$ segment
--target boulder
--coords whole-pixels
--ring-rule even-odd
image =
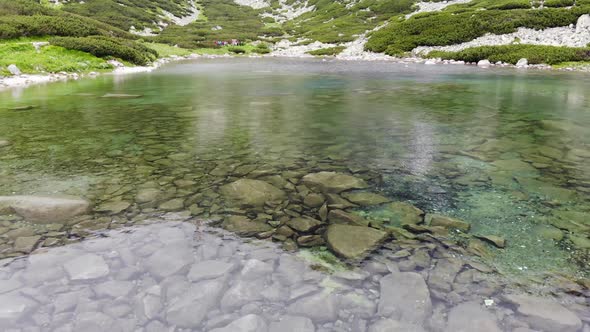
[[[503,331],[499,328],[496,317],[491,313],[482,308],[480,304],[476,302],[467,302],[458,305],[451,309],[448,316],[448,322],[445,331],[448,332],[469,332],[473,331],[476,326],[478,331],[493,332],[499,332]]]
[[[49,223],[63,223],[73,217],[87,213],[91,204],[84,199],[72,197],[30,196],[0,196],[0,214],[4,214],[15,213],[27,220],[31,222],[44,224]]]
[[[447,228],[451,228],[458,229],[465,232],[468,232],[471,226],[470,224],[464,221],[446,216],[441,215],[437,214],[426,214],[425,219],[426,223],[431,226],[441,226]]]
[[[384,317],[392,317],[399,318],[401,321],[421,325],[432,314],[432,305],[429,290],[423,278],[420,274],[412,272],[406,272],[402,273],[392,273],[380,279],[380,297],[378,309],[378,314]]]
[[[479,67],[483,67],[485,68],[491,66],[491,62],[489,60],[485,59],[483,60],[478,61],[477,66]]]
[[[528,67],[528,60],[525,58],[520,58],[516,64],[516,67],[519,68],[524,68]]]
[[[341,210],[330,210],[328,215],[328,219],[331,224],[355,225],[360,226],[369,226],[369,221],[357,215],[351,214]]]
[[[584,14],[579,17],[576,24],[576,33],[589,33],[590,31],[590,15],[588,14]]]
[[[420,209],[408,203],[404,202],[394,202],[387,205],[386,206],[390,220],[390,224],[404,226],[404,225],[417,224],[422,223],[424,219],[424,212]]]
[[[221,187],[220,190],[221,194],[228,200],[244,206],[262,207],[267,202],[284,200],[286,196],[285,192],[266,182],[258,180],[248,179],[241,179]]]
[[[326,193],[339,193],[347,190],[356,189],[363,189],[368,187],[367,183],[363,180],[353,176],[341,173],[322,171],[324,172],[312,173],[304,176],[302,179],[303,184],[315,191]]]
[[[353,203],[363,206],[371,206],[386,203],[391,201],[388,198],[378,194],[367,192],[351,192],[349,193],[343,193],[342,196]]]
[[[227,230],[235,233],[241,236],[254,236],[260,233],[266,232],[274,229],[269,225],[261,221],[255,221],[251,220],[244,216],[229,216],[222,222],[222,227]]]
[[[17,76],[22,74],[21,70],[14,64],[10,64],[7,68],[7,69],[12,75]]]
[[[341,256],[348,259],[362,259],[367,254],[374,249],[383,241],[387,238],[387,233],[382,231],[367,227],[335,224],[331,224],[328,228],[325,235],[328,245],[332,251]]]
[[[545,331],[563,331],[561,332],[578,331],[582,326],[582,322],[575,314],[557,302],[552,299],[538,297],[527,295],[518,295],[511,294],[502,296],[504,300],[518,307],[517,312],[523,316],[525,321],[533,328]]]
[[[304,205],[312,208],[316,208],[321,206],[324,204],[325,198],[323,195],[315,193],[311,193],[305,197],[304,200]]]

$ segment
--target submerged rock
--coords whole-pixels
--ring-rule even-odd
[[[464,221],[454,218],[437,214],[426,214],[425,219],[426,223],[431,226],[441,226],[447,228],[451,228],[458,229],[465,232],[468,232],[471,226],[470,224]]]
[[[234,321],[228,325],[222,328],[217,328],[210,331],[212,332],[268,332],[268,327],[266,322],[261,316],[250,314],[238,319]]]
[[[69,197],[31,196],[0,196],[0,214],[4,214],[15,213],[22,217],[28,221],[38,223],[62,223],[76,216],[84,214],[88,212],[90,206],[89,202],[81,198]]]
[[[106,202],[95,208],[95,211],[110,214],[118,214],[127,209],[131,206],[131,203],[124,201],[108,201],[110,202]]]
[[[261,207],[267,202],[284,200],[286,196],[285,192],[266,182],[258,180],[248,179],[241,179],[225,185],[220,188],[221,194],[227,199],[242,205],[249,206]]]
[[[90,280],[104,277],[109,274],[110,270],[104,259],[100,256],[95,254],[84,254],[69,261],[64,264],[64,268],[72,280]]]
[[[394,225],[408,225],[419,224],[423,222],[424,218],[424,212],[420,209],[408,203],[404,202],[394,202],[386,205],[387,215],[390,219],[390,223]]]
[[[251,220],[244,216],[229,216],[223,221],[222,226],[225,230],[231,231],[239,235],[244,236],[254,236],[260,233],[269,231],[273,229],[270,225],[260,221],[255,221]]]
[[[292,315],[299,315],[311,318],[311,319],[317,323],[332,321],[336,319],[338,311],[336,297],[327,292],[321,292],[305,297],[301,298],[287,307],[287,312]]]
[[[33,109],[37,106],[31,105],[25,105],[23,106],[18,106],[10,108],[10,110],[15,111],[24,111]]]
[[[10,142],[6,140],[0,139],[0,148],[5,147],[11,144],[10,143]]]
[[[349,193],[343,193],[344,198],[345,198],[353,203],[363,206],[370,206],[377,205],[385,203],[390,202],[390,199],[381,195],[367,192],[353,192]]]
[[[367,183],[363,180],[353,176],[341,173],[322,171],[324,172],[312,173],[304,176],[302,179],[302,183],[313,190],[325,193],[339,193],[343,191],[354,189],[363,189],[368,187]]]
[[[310,318],[298,316],[292,316],[288,315],[283,317],[280,321],[276,322],[272,322],[269,327],[269,332],[315,332],[315,327],[313,323]]]
[[[348,259],[361,259],[383,241],[387,238],[387,233],[382,231],[367,227],[346,225],[333,224],[328,227],[325,237],[329,247],[332,251],[341,256]]]
[[[498,325],[497,320],[493,314],[483,309],[479,303],[475,302],[467,302],[458,305],[451,309],[448,316],[448,322],[445,331],[448,332],[469,332],[474,331],[475,326],[478,331],[493,332],[502,332]]]
[[[290,220],[286,223],[286,225],[295,230],[301,232],[309,232],[315,229],[321,225],[322,223],[321,221],[308,217],[302,217],[300,218],[294,218]]]
[[[104,95],[103,94],[102,98],[116,98],[120,99],[131,98],[138,98],[142,97],[142,95],[132,94],[122,94],[108,93]]]
[[[392,273],[380,279],[380,297],[378,309],[378,313],[385,317],[396,317],[403,321],[418,324],[423,324],[425,319],[429,317],[432,311],[432,305],[429,291],[425,281],[420,274],[412,272],[406,272],[402,273]]]
[[[531,327],[537,329],[545,331],[578,331],[582,326],[581,320],[573,313],[552,299],[543,298],[526,295],[516,295],[511,294],[502,296],[504,300],[516,306],[519,314],[523,315],[523,319],[529,323]]]
[[[369,221],[357,215],[348,213],[344,211],[340,210],[330,210],[328,217],[329,222],[332,224],[354,225],[361,226],[369,226]]]
[[[498,236],[490,235],[475,235],[476,238],[483,240],[494,245],[499,248],[505,248],[506,244],[506,242],[504,238]]]

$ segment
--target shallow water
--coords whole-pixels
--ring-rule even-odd
[[[462,66],[427,66],[369,62],[336,62],[315,60],[235,59],[175,63],[151,73],[123,76],[108,76],[0,92],[0,139],[8,140],[12,145],[0,148],[0,194],[67,194],[88,198],[99,209],[107,202],[125,202],[123,212],[111,214],[106,207],[78,224],[62,228],[30,224],[13,216],[3,216],[2,234],[19,228],[44,237],[41,245],[59,245],[87,236],[87,232],[129,225],[163,209],[187,211],[195,204],[193,215],[216,220],[223,218],[224,208],[218,200],[217,187],[238,177],[240,167],[259,171],[269,181],[285,182],[286,172],[307,174],[312,171],[333,170],[368,174],[372,190],[395,200],[408,201],[428,212],[438,212],[471,222],[472,234],[501,236],[507,240],[506,249],[487,248],[492,254],[484,260],[506,275],[536,276],[553,271],[581,277],[589,272],[588,237],[590,233],[590,136],[586,134],[590,123],[590,77],[583,74],[485,69]],[[152,204],[135,204],[138,191],[154,187],[163,194]],[[4,256],[16,255],[10,236],[1,238]],[[106,93],[138,94],[143,97],[127,99],[101,98]],[[379,209],[363,209],[357,212],[369,218],[379,218]],[[180,204],[161,205],[178,197],[185,201]],[[29,110],[9,110],[27,104],[35,107]]]

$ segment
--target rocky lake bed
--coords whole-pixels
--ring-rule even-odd
[[[559,87],[568,77],[542,84],[534,73],[523,83],[504,73],[474,73],[467,69],[389,68],[386,74],[377,64],[351,63],[353,75],[344,73],[342,64],[308,60],[268,60],[262,65],[246,58],[174,64],[152,73],[69,82],[25,92],[0,106],[0,252],[3,259],[0,274],[0,323],[8,329],[74,331],[89,330],[320,331],[470,331],[475,323],[484,331],[585,331],[590,328],[588,266],[590,255],[588,142],[583,124],[589,120],[584,112],[571,116],[590,102],[581,91],[588,82],[571,78],[581,89]],[[511,92],[520,94],[510,100],[492,93],[493,88]],[[194,96],[213,84],[224,88]],[[442,118],[459,110],[455,123]],[[271,74],[276,65],[291,75]],[[429,80],[420,79],[420,70],[431,71]],[[565,113],[552,114],[558,104]]]

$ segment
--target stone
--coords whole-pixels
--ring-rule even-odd
[[[309,193],[304,199],[304,205],[305,205],[312,208],[316,208],[322,206],[323,203],[324,205],[325,198],[323,195],[315,193]]]
[[[224,294],[220,302],[222,311],[227,312],[232,312],[246,304],[261,300],[263,298],[262,293],[266,288],[265,281],[264,279],[247,280],[237,279],[231,287]]]
[[[449,311],[447,325],[445,331],[448,332],[469,332],[474,331],[474,327],[477,327],[477,331],[488,332],[502,332],[498,325],[497,320],[493,314],[483,309],[479,303],[475,302],[465,302],[454,307]]]
[[[306,232],[310,232],[314,230],[319,227],[322,223],[321,221],[308,217],[303,217],[299,218],[294,218],[289,220],[286,224],[288,226],[292,229],[297,230],[295,231],[306,233]]]
[[[210,331],[212,332],[268,332],[268,327],[266,321],[260,316],[253,314],[249,314],[234,321],[228,325],[222,328],[217,328]]]
[[[9,326],[37,308],[39,304],[28,297],[23,296],[15,292],[6,294],[0,295],[0,326],[4,327]]]
[[[158,208],[161,210],[168,211],[178,211],[183,209],[184,207],[184,199],[180,198],[176,198],[160,204]]]
[[[137,194],[135,200],[138,204],[142,204],[156,201],[160,196],[162,194],[160,190],[152,188],[147,188],[145,189],[141,189]]]
[[[424,218],[424,212],[420,209],[408,203],[404,202],[393,202],[385,206],[388,212],[388,216],[390,219],[390,224],[402,226],[412,224],[419,224],[423,222]]]
[[[367,227],[346,225],[333,224],[328,227],[325,235],[327,243],[330,249],[338,255],[348,259],[362,259],[371,251],[376,248],[379,244],[387,238],[387,233],[382,231]]]
[[[166,312],[166,319],[168,323],[189,329],[197,329],[203,320],[211,310],[211,309],[217,305],[220,296],[223,290],[224,286],[222,282],[214,280],[207,280],[192,285],[192,286],[178,297],[170,300]]]
[[[336,320],[338,311],[337,302],[334,296],[328,292],[322,292],[300,298],[288,306],[286,310],[290,315],[298,315],[310,318],[316,323],[331,322]]]
[[[297,244],[302,247],[311,247],[320,246],[325,244],[325,241],[322,236],[318,235],[304,235],[306,236],[301,236],[297,238]]]
[[[467,247],[467,251],[473,254],[483,258],[489,258],[492,256],[485,243],[482,241],[475,239],[470,239]]]
[[[266,182],[258,180],[248,179],[241,179],[221,187],[220,192],[226,199],[244,206],[262,207],[267,202],[280,201],[286,199],[286,195],[285,192]]]
[[[177,273],[193,262],[194,258],[190,248],[180,245],[170,245],[155,251],[146,261],[146,267],[151,274],[158,278],[164,278]]]
[[[476,238],[483,240],[494,245],[495,246],[499,248],[505,248],[506,244],[506,242],[504,238],[498,236],[490,235],[475,235]]]
[[[97,296],[102,297],[108,297],[115,298],[124,297],[128,296],[135,287],[133,282],[129,281],[110,280],[103,283],[99,284],[94,287],[94,290]]]
[[[41,238],[41,236],[31,236],[27,237],[20,237],[15,240],[14,245],[14,250],[18,252],[29,253],[33,251]]]
[[[313,173],[306,175],[302,178],[302,183],[314,191],[318,191],[324,193],[339,193],[343,191],[354,189],[363,189],[368,187],[367,183],[363,180],[356,177],[341,173],[322,171],[324,172]]]
[[[315,327],[313,323],[310,319],[306,317],[286,315],[286,316],[281,317],[279,321],[271,323],[269,327],[269,332],[315,332]]]
[[[0,214],[4,214],[15,213],[27,220],[31,222],[44,224],[55,223],[62,223],[74,217],[87,213],[91,204],[84,199],[71,197],[31,196],[0,196]]]
[[[101,256],[94,254],[84,254],[68,261],[63,265],[66,271],[71,280],[91,280],[101,278],[107,276],[110,271],[109,267]]]
[[[110,214],[118,214],[125,210],[127,210],[131,205],[131,203],[124,201],[109,201],[111,202],[106,202],[95,208],[95,211],[98,212]]]
[[[0,148],[2,148],[10,145],[10,142],[6,140],[0,139]]]
[[[134,94],[130,94],[112,93],[107,93],[102,96],[102,98],[106,98],[123,99],[127,99],[138,98],[142,97],[142,95]]]
[[[464,221],[446,216],[441,215],[437,214],[426,214],[425,219],[426,223],[431,226],[439,226],[443,227],[448,228],[458,229],[465,232],[468,232],[471,226],[470,224]]]
[[[524,68],[528,67],[528,60],[525,58],[520,58],[516,64],[516,67],[519,68]]]
[[[367,192],[351,192],[349,193],[343,193],[342,196],[351,202],[358,205],[365,206],[371,206],[386,203],[391,201],[388,198],[378,194]]]
[[[188,274],[188,279],[195,282],[207,279],[214,279],[222,276],[227,274],[234,268],[234,264],[221,261],[217,260],[206,260],[197,263],[192,266]]]
[[[578,34],[585,33],[589,33],[590,31],[590,15],[588,14],[584,14],[579,17],[576,24],[576,33]]]
[[[420,274],[412,272],[405,272],[401,273],[392,273],[380,279],[380,297],[378,309],[378,314],[387,317],[399,318],[401,321],[418,324],[422,324],[425,319],[429,317],[432,311],[432,305],[429,291],[425,281]]]
[[[328,214],[328,221],[332,224],[354,225],[361,226],[369,226],[369,221],[357,215],[352,214],[346,212],[342,210],[330,210]]]
[[[273,265],[256,259],[250,259],[245,261],[244,265],[240,273],[240,278],[243,280],[254,280],[259,279],[271,274],[274,270]]]
[[[251,220],[244,216],[230,216],[225,218],[222,224],[222,227],[227,230],[235,233],[241,236],[251,237],[261,233],[267,232],[273,229],[271,226],[264,222],[256,220]]]
[[[74,322],[73,330],[78,331],[97,332],[110,331],[113,325],[114,321],[112,318],[100,312],[83,312],[78,314]]]
[[[431,270],[428,279],[428,284],[430,287],[430,289],[448,293],[452,290],[452,284],[458,274],[463,266],[463,263],[459,260],[450,258],[448,259],[439,259],[436,264],[435,268]]]
[[[10,64],[7,68],[7,69],[11,75],[17,76],[22,74],[21,70],[14,64]]]
[[[561,241],[564,237],[564,236],[563,232],[559,229],[550,225],[546,225],[540,224],[541,225],[536,225],[533,229],[533,233],[537,236],[544,239],[550,239],[556,241]]]
[[[427,332],[422,326],[414,324],[400,322],[393,319],[386,318],[382,318],[373,323],[369,328],[367,332]]]
[[[517,306],[517,311],[523,318],[533,329],[537,329],[545,331],[561,331],[565,332],[574,331],[578,331],[582,326],[581,320],[572,312],[557,302],[552,299],[525,295],[508,294],[503,296],[503,300]]]
[[[328,216],[328,210],[327,205],[325,202],[318,211],[318,215],[322,221],[326,221]]]
[[[491,62],[489,60],[485,59],[483,60],[478,61],[477,66],[480,67],[486,68],[487,67],[491,66]]]

